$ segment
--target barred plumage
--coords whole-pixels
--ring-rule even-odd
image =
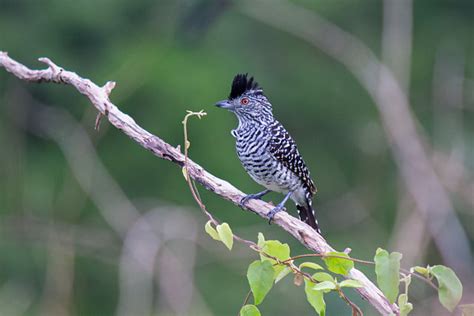
[[[284,127],[273,117],[272,106],[257,83],[246,75],[240,74],[234,77],[230,94],[228,100],[220,101],[217,106],[231,110],[236,114],[239,121],[238,129],[232,130],[232,134],[236,139],[236,149],[238,156],[249,175],[258,183],[268,189],[256,194],[249,195],[242,200],[241,205],[251,198],[260,198],[270,190],[286,194],[284,200],[275,207],[269,214],[270,219],[282,208],[289,197],[296,203],[300,218],[315,229],[320,232],[314,213],[311,200],[316,191],[316,187],[311,179],[310,174],[303,159],[299,153],[296,144]]]

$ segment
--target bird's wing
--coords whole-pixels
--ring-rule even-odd
[[[283,126],[279,122],[275,122],[275,124],[270,125],[271,138],[269,144],[272,155],[281,163],[301,179],[301,180],[312,196],[317,190],[310,176],[310,173],[303,159],[298,150],[295,142]]]

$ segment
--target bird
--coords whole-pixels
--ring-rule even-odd
[[[244,168],[254,181],[266,188],[263,192],[247,195],[241,199],[239,206],[243,208],[249,199],[260,199],[271,191],[285,194],[285,198],[267,214],[270,223],[275,215],[282,210],[289,198],[295,202],[300,219],[321,234],[320,228],[312,204],[312,199],[317,190],[316,186],[310,176],[310,172],[298,150],[296,143],[281,123],[275,119],[272,110],[272,105],[264,93],[262,88],[254,79],[247,74],[237,74],[233,79],[230,93],[227,99],[217,102],[215,106],[231,111],[237,116],[238,122],[237,128],[232,130],[231,134],[236,138],[236,152]]]

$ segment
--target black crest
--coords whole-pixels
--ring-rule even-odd
[[[248,78],[248,74],[238,74],[234,77],[229,98],[231,100],[241,96],[241,95],[250,90],[259,90],[261,89],[258,84],[254,79],[253,77]]]

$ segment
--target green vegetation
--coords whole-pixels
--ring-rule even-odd
[[[253,261],[248,267],[247,277],[253,297],[254,305],[248,305],[249,298],[248,294],[240,311],[240,316],[261,314],[257,306],[261,304],[274,285],[288,275],[293,272],[295,285],[299,287],[304,279],[305,285],[304,289],[308,303],[312,306],[318,315],[324,316],[326,312],[325,294],[336,292],[352,308],[352,315],[361,315],[362,313],[359,307],[347,298],[343,289],[364,287],[359,281],[348,278],[339,282],[335,276],[325,272],[318,272],[311,275],[306,272],[308,268],[312,270],[325,270],[321,265],[308,261],[296,266],[294,261],[306,257],[319,257],[325,263],[327,270],[335,274],[346,276],[353,267],[355,262],[371,265],[375,265],[378,286],[391,303],[397,302],[401,315],[408,315],[413,309],[413,304],[408,302],[408,290],[412,276],[422,280],[433,287],[438,293],[440,303],[447,309],[452,312],[461,301],[463,288],[460,281],[452,269],[442,265],[422,267],[418,266],[412,268],[408,271],[400,269],[401,254],[397,252],[389,253],[385,249],[378,248],[373,262],[350,258],[349,254],[338,252],[328,252],[324,254],[309,254],[301,256],[290,257],[290,247],[276,240],[265,240],[263,233],[258,233],[258,249],[253,249],[260,253],[260,260]],[[216,232],[208,222],[205,226],[208,234],[214,239],[219,240],[216,236]],[[399,295],[399,285],[401,281],[405,283],[405,292]],[[432,283],[433,276],[437,281],[437,286]],[[232,237],[230,227],[228,229],[230,235]],[[229,227],[225,222],[222,226]],[[220,240],[226,245],[226,241]]]

